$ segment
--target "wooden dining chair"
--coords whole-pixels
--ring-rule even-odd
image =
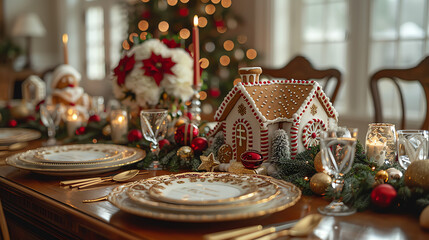
[[[334,88],[333,95],[329,96],[332,103],[334,103],[338,94],[342,81],[342,76],[341,72],[337,69],[332,68],[326,69],[315,69],[309,60],[303,56],[298,55],[283,67],[278,69],[267,68],[263,67],[263,74],[271,77],[278,78],[282,78],[302,80],[326,80],[323,87],[326,90],[329,82],[336,80],[334,83]]]
[[[370,88],[373,99],[375,114],[375,122],[383,122],[383,116],[380,95],[377,83],[382,79],[388,79],[392,80],[398,91],[401,105],[401,124],[400,122],[401,129],[405,129],[406,121],[406,117],[404,97],[399,84],[399,80],[408,81],[418,81],[423,88],[425,94],[426,100],[426,114],[425,119],[421,127],[421,129],[429,130],[429,62],[429,56],[428,56],[414,67],[406,69],[383,69],[376,72],[370,77]]]
[[[2,240],[8,240],[10,239],[7,225],[5,216],[3,210],[3,208],[1,202],[1,198],[0,201],[0,228],[2,235],[1,233]]]

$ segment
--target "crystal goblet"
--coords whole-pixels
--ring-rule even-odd
[[[61,120],[62,113],[62,109],[60,104],[41,104],[40,107],[40,115],[42,123],[47,127],[48,140],[44,144],[44,145],[49,146],[56,145],[57,142],[55,138],[56,133],[56,129],[58,126]]]
[[[140,113],[141,126],[143,135],[146,140],[150,142],[150,146],[151,150],[154,155],[153,161],[149,167],[149,169],[156,170],[162,170],[162,168],[159,164],[158,158],[159,150],[160,152],[158,141],[158,137],[160,133],[163,133],[163,129],[162,127],[168,114],[167,110],[163,109],[149,109],[147,110],[142,110]]]
[[[335,196],[332,202],[328,206],[318,208],[320,213],[333,216],[343,216],[350,215],[356,212],[356,210],[348,207],[341,200],[339,196],[342,191],[344,183],[343,176],[348,172],[349,172],[352,166],[354,158],[357,135],[357,129],[352,129],[348,130],[344,128],[339,128],[335,130],[329,130],[321,133],[320,143],[322,164],[329,175],[333,176],[332,186],[335,192]]]
[[[428,158],[429,148],[429,131],[425,130],[397,130],[398,138],[398,160],[402,168],[407,169],[411,162],[418,160],[423,160]]]

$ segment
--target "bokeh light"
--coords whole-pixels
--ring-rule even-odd
[[[149,23],[145,20],[141,20],[138,24],[138,28],[142,31],[146,31],[148,29],[149,25]]]
[[[256,58],[257,54],[256,50],[254,49],[248,49],[246,53],[247,58],[251,59],[251,60]]]
[[[215,44],[212,42],[207,42],[205,45],[205,50],[208,52],[213,52],[215,49]]]
[[[238,60],[242,60],[244,57],[244,51],[242,49],[238,49],[234,51],[234,57]]]
[[[237,38],[237,41],[241,44],[245,44],[247,41],[247,36],[243,35],[239,35]]]
[[[150,1],[151,0],[140,0],[144,3],[146,3]]]
[[[231,0],[222,0],[221,3],[221,5],[225,8],[229,8],[231,6],[232,2]]]
[[[180,30],[179,35],[182,39],[188,39],[190,36],[190,31],[188,29],[184,28]]]
[[[217,31],[220,33],[225,33],[227,29],[226,27],[217,27]]]
[[[212,4],[208,4],[207,6],[206,4],[205,11],[206,13],[210,15],[214,14],[216,10],[216,7]]]
[[[188,3],[190,1],[188,0],[179,0],[183,3]]]
[[[122,42],[122,46],[124,50],[129,50],[130,49],[130,45],[127,40],[125,40]]]
[[[167,3],[171,6],[173,6],[177,4],[178,2],[178,0],[167,0]]]
[[[221,55],[219,62],[220,60],[220,64],[223,66],[225,66],[229,65],[230,61],[230,58],[228,56],[224,55],[222,57]]]
[[[134,38],[139,36],[138,35],[137,33],[131,33],[129,36],[129,41],[133,43],[134,43]]]
[[[209,65],[209,60],[206,58],[201,58],[200,60],[200,64],[201,68],[206,69]]]
[[[229,51],[233,50],[234,46],[234,43],[230,40],[226,40],[223,45],[225,50],[228,51]]]
[[[219,0],[210,0],[213,2],[211,3],[217,4],[221,1]]]
[[[201,91],[199,92],[200,98],[200,100],[205,100],[207,97],[207,93],[205,91]]]
[[[140,39],[142,40],[146,40],[147,36],[147,32],[142,32],[140,35]]]
[[[158,25],[158,29],[162,32],[167,32],[169,28],[169,24],[165,21],[161,21]]]
[[[202,28],[206,26],[207,26],[207,18],[203,17],[199,17],[198,20],[198,26]]]
[[[241,78],[236,78],[233,83],[234,85],[234,86],[238,84],[240,81],[241,83]]]

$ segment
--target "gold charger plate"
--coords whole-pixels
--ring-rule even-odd
[[[254,183],[257,187],[256,194],[245,201],[227,204],[209,205],[186,205],[167,203],[151,198],[148,192],[153,185],[158,184],[171,177],[169,176],[163,176],[155,178],[140,180],[129,186],[127,193],[132,200],[150,208],[163,209],[172,211],[191,212],[201,212],[199,213],[218,211],[234,211],[242,209],[242,208],[257,207],[262,204],[272,200],[280,194],[280,188],[274,183],[267,179],[252,175],[240,175],[246,180]],[[195,176],[195,174],[206,175],[216,175],[220,177],[230,175],[231,173],[214,172],[212,173],[188,173],[178,174],[174,176],[181,176],[185,177],[189,175]]]
[[[168,210],[166,209],[156,209],[145,206],[129,198],[127,193],[130,186],[131,186],[135,183],[129,183],[115,188],[108,196],[108,201],[123,211],[140,216],[145,217],[164,220],[182,222],[210,222],[246,219],[270,214],[284,210],[289,207],[293,206],[301,197],[301,193],[300,189],[291,183],[280,180],[277,180],[270,177],[259,176],[257,177],[262,177],[273,182],[279,186],[281,193],[273,199],[255,208],[243,208],[243,209],[231,212],[228,211],[224,212],[190,212],[186,213]],[[151,179],[159,178],[158,176]]]
[[[12,144],[18,142],[25,142],[37,139],[41,137],[41,133],[38,131],[30,129],[20,128],[0,128],[0,144]]]

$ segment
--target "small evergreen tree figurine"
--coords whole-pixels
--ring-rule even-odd
[[[281,161],[281,159],[289,159],[291,158],[289,138],[286,131],[282,129],[279,129],[274,132],[274,134],[272,142],[272,150],[271,148],[272,155],[272,160],[275,164]]]

